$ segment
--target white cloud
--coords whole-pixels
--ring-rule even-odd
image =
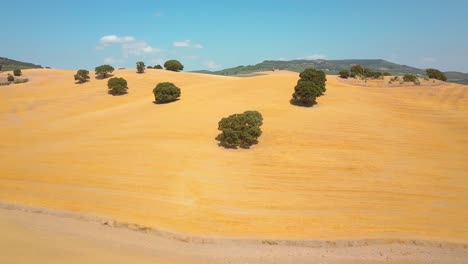
[[[190,40],[186,40],[182,41],[177,41],[173,43],[173,46],[176,47],[190,47],[192,44]]]
[[[177,41],[173,42],[173,46],[177,48],[195,48],[200,49],[204,47],[200,44],[193,44],[191,40],[184,40],[182,41]]]
[[[107,64],[111,64],[115,61],[113,57],[107,57],[104,59],[104,63]]]
[[[209,62],[205,62],[204,65],[210,69],[212,70],[215,69],[219,69],[221,66],[217,64],[213,61],[207,61]]]
[[[320,54],[314,54],[312,55],[306,56],[305,59],[310,60],[314,60],[324,59],[328,58],[324,55]]]
[[[134,55],[138,56],[157,53],[162,51],[161,49],[151,46],[147,43],[143,41],[138,40],[131,36],[120,37],[116,35],[107,35],[102,37],[101,37],[99,41],[100,45],[95,48],[98,50],[102,50],[112,45],[121,45],[123,52],[123,54],[126,58],[130,55]]]

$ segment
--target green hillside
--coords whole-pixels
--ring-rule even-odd
[[[2,71],[10,71],[14,69],[27,69],[42,68],[42,66],[31,63],[23,62],[10,59],[2,57],[0,57],[0,65],[2,65]]]
[[[341,70],[348,69],[353,65],[358,64],[373,71],[388,72],[394,75],[402,75],[408,73],[424,76],[425,74],[425,70],[405,65],[402,65],[379,59],[352,59],[348,60],[302,60],[280,61],[267,60],[255,65],[239,66],[218,71],[210,71],[204,70],[195,72],[210,74],[221,75],[246,75],[262,71],[270,71],[275,69],[299,72],[311,67],[323,70],[328,74],[336,74]],[[459,72],[446,72],[449,81],[454,82],[468,84],[468,74]]]

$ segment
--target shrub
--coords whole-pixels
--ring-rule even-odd
[[[349,78],[349,71],[347,70],[343,70],[339,72],[340,79],[341,78],[345,79]]]
[[[121,95],[126,94],[128,89],[127,85],[127,81],[124,79],[115,77],[108,80],[108,89],[109,89],[108,93],[114,95]]]
[[[235,114],[221,119],[218,124],[218,130],[223,131],[216,138],[220,143],[220,145],[229,148],[235,148],[239,147],[244,148],[248,148],[254,144],[258,144],[258,139],[262,133],[260,127],[263,123],[263,118],[261,114],[257,111],[247,111],[241,114]]]
[[[11,84],[12,83],[8,81],[4,82],[1,82],[0,80],[0,86],[6,86]]]
[[[389,81],[389,84],[393,84],[391,83],[395,82],[399,81],[399,77],[397,76],[392,77]]]
[[[136,63],[137,71],[137,73],[144,73],[145,67],[145,66],[144,62],[140,61]]]
[[[361,76],[363,76],[364,72],[364,68],[360,65],[353,65],[352,67],[351,65],[350,72],[350,76],[354,78]]]
[[[27,78],[24,78],[20,79],[15,79],[14,82],[15,84],[19,84],[28,82],[30,80]]]
[[[182,71],[184,67],[179,61],[175,60],[169,60],[164,63],[164,68],[165,66],[166,70],[174,71],[179,72],[177,71]]]
[[[89,80],[90,79],[89,72],[88,70],[81,69],[77,71],[77,72],[74,76],[74,80],[78,81],[78,83],[83,83]]]
[[[443,81],[447,81],[447,79],[446,75],[442,72],[436,69],[427,69],[426,72],[427,76],[431,79],[435,79]]]
[[[16,79],[10,74],[8,74],[7,79],[7,81],[12,82]]]
[[[412,82],[417,85],[421,84],[420,83],[418,77],[412,74],[405,74],[403,77],[403,81],[406,82]]]
[[[13,72],[14,76],[21,76],[22,74],[22,73],[21,69],[14,69]]]
[[[300,74],[300,78],[295,87],[295,92],[293,93],[291,103],[298,105],[310,106],[316,103],[316,98],[323,95],[326,90],[325,84],[326,80],[326,76],[324,72],[320,70],[310,68],[305,70]]]
[[[172,83],[168,82],[164,82],[157,84],[157,86],[153,89],[153,93],[155,97],[155,102],[158,103],[166,103],[171,102],[176,100],[180,97],[181,93],[181,92],[180,88],[179,88]]]
[[[153,69],[153,66],[147,66],[147,69]]]
[[[163,67],[162,66],[158,64],[159,65],[154,66],[154,69],[163,69]]]
[[[107,65],[102,65],[95,68],[95,73],[97,77],[97,78],[101,78],[103,79],[108,77],[114,70],[115,69],[111,66],[106,64]]]

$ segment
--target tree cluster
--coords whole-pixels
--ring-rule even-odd
[[[126,94],[128,89],[127,82],[125,79],[115,77],[108,80],[108,93],[115,96],[116,95],[121,95]]]
[[[178,100],[181,94],[181,90],[177,86],[170,82],[164,82],[157,84],[157,86],[153,89],[153,93],[155,97],[155,102],[158,103],[167,103]]]
[[[221,119],[218,124],[218,130],[223,131],[217,136],[216,140],[220,141],[220,145],[229,148],[235,148],[239,147],[244,148],[248,148],[254,144],[258,144],[258,139],[262,133],[260,127],[263,123],[263,118],[261,114],[257,111],[247,111],[240,114],[234,114],[227,117]]]
[[[320,70],[310,68],[305,70],[300,74],[300,78],[297,83],[294,93],[292,94],[292,98],[291,103],[298,105],[307,106],[311,106],[316,103],[316,98],[323,95],[327,89],[325,84],[326,80],[326,76],[324,72]]]
[[[442,72],[436,69],[427,69],[426,72],[427,76],[431,79],[435,79],[443,81],[447,81],[447,79],[446,75]]]

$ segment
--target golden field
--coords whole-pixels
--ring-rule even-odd
[[[299,74],[288,72],[274,72],[260,76],[244,78],[214,76],[191,73],[177,73],[160,70],[147,70],[145,74],[137,74],[134,69],[114,71],[114,76],[126,78],[129,85],[129,94],[122,96],[107,95],[107,80],[92,80],[84,84],[73,84],[74,70],[23,70],[30,83],[0,87],[0,201],[111,217],[119,221],[139,224],[173,232],[201,236],[294,239],[327,239],[394,238],[468,242],[468,86],[449,84],[428,87],[424,86],[392,88],[354,86],[339,81],[336,76],[328,76],[327,91],[313,108],[296,107],[288,103]],[[217,123],[222,117],[247,110],[259,110],[265,117],[259,144],[249,149],[225,149],[216,145]],[[163,105],[154,104],[152,90],[161,81],[173,82],[182,89],[181,101]]]

